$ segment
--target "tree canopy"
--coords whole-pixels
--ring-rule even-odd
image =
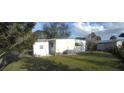
[[[43,32],[46,36],[47,39],[56,38],[68,38],[70,35],[70,33],[68,25],[63,22],[52,22],[44,24],[43,28]]]
[[[101,37],[96,35],[93,31],[92,33],[88,35],[86,41],[87,39],[87,50],[95,50],[96,48],[97,43],[100,41],[101,41]]]
[[[122,33],[118,36],[120,37],[124,37],[124,33]]]
[[[116,36],[112,36],[111,35],[110,40],[116,40],[118,38]]]
[[[47,36],[44,31],[40,30],[38,30],[34,32],[34,36],[35,35],[37,39],[47,39]]]
[[[3,53],[4,55],[5,51],[6,49],[6,51],[15,47],[25,41],[30,37],[32,36],[32,28],[34,27],[35,23],[31,22],[1,22],[0,25],[0,56],[2,55],[1,53]]]

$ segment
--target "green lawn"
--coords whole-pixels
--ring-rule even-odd
[[[91,53],[84,53],[77,55],[69,55],[57,56],[41,57],[40,58],[32,57],[28,58],[24,57],[26,58],[21,58],[17,61],[10,64],[3,70],[8,71],[19,71],[17,70],[23,71],[27,70],[32,71],[41,71],[39,70],[48,71],[61,71],[65,70],[70,71],[80,70],[91,71],[105,71],[103,70],[107,71],[124,70],[124,65],[121,61],[121,60],[112,55],[112,54],[104,52],[93,52]]]

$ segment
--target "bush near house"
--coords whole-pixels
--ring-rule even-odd
[[[124,61],[124,47],[119,48],[116,52],[115,50],[116,53],[115,53],[117,57],[118,57]]]
[[[119,48],[118,47],[114,47],[113,49],[111,49],[108,50],[106,51],[111,53],[123,61],[124,61],[124,47],[123,46]]]

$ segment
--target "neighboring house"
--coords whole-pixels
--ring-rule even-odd
[[[124,39],[119,39],[117,40],[110,40],[102,41],[97,44],[97,50],[110,50],[116,48],[122,48],[120,47],[124,46]]]
[[[124,46],[124,33],[122,33],[118,36],[119,35],[115,35],[115,40],[110,40],[102,41],[97,44],[97,50],[111,50],[115,48],[120,48]]]
[[[62,54],[66,53],[69,54],[70,52],[70,54],[82,52],[85,52],[86,48],[86,41],[81,39],[38,39],[38,41],[34,43],[33,48],[33,54],[36,56],[46,56],[51,55]]]

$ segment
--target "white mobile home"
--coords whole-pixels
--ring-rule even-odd
[[[42,40],[38,40],[38,41],[34,43],[33,48],[33,52],[35,56],[45,56],[55,54],[62,54],[68,51],[72,51],[71,52],[73,51],[74,53],[83,52],[87,49],[85,49],[86,47],[86,42],[85,40],[75,39],[45,39],[47,40],[40,39]]]

